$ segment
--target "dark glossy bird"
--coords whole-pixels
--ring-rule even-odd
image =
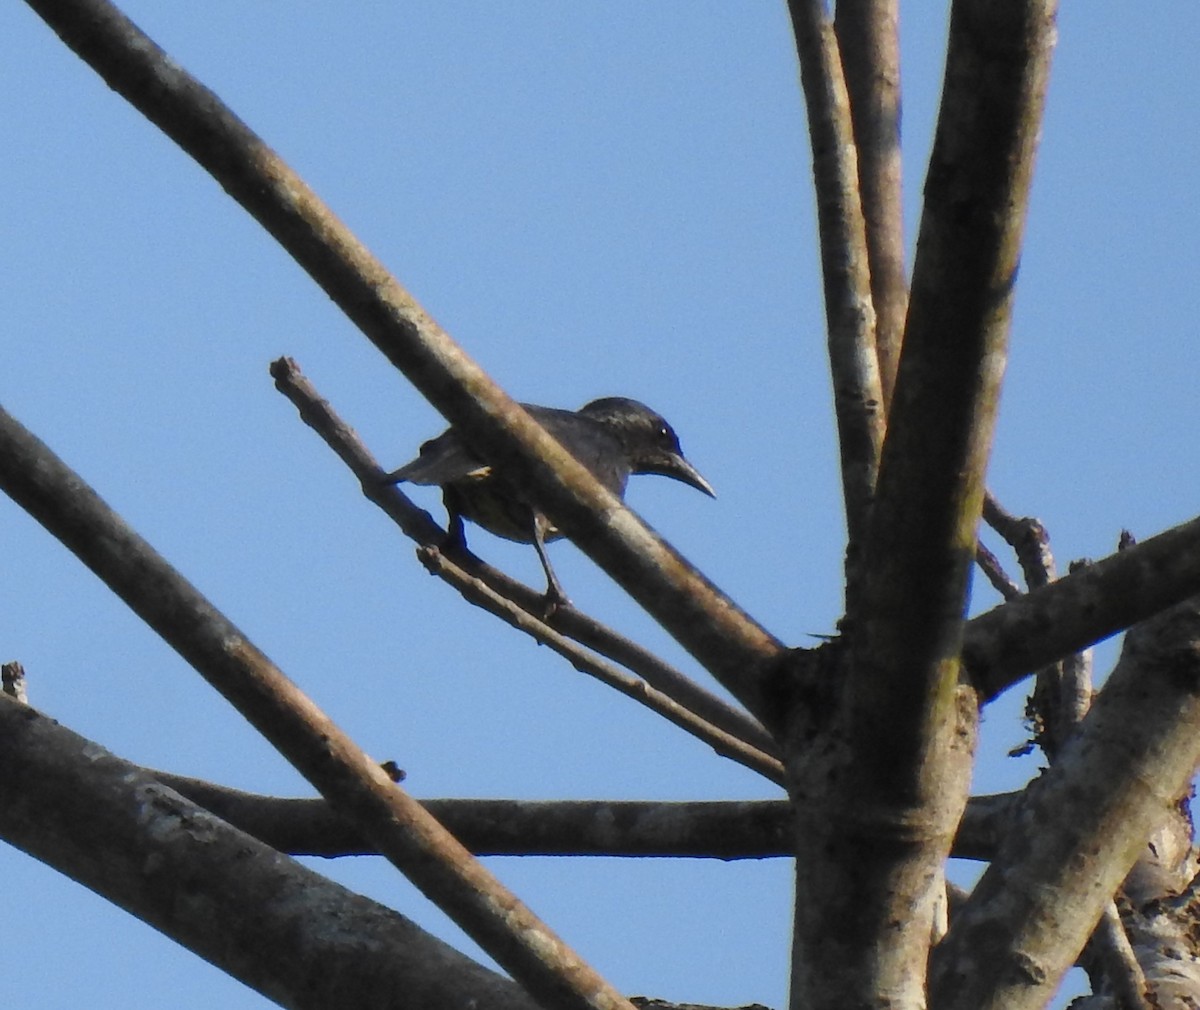
[[[520,489],[497,472],[466,445],[453,427],[422,445],[416,459],[385,476],[385,482],[441,486],[449,520],[446,546],[465,546],[464,518],[499,536],[516,542],[533,544],[547,576],[546,600],[550,608],[567,600],[547,557],[544,544],[564,536]],[[593,400],[576,412],[522,403],[523,408],[608,489],[623,499],[630,474],[659,474],[679,480],[715,498],[712,487],[683,455],[677,435],[663,417],[638,401],[617,396]]]

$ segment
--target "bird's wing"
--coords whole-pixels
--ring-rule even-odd
[[[407,481],[419,485],[439,485],[471,476],[484,476],[490,468],[464,446],[454,430],[450,429],[440,435],[422,444],[418,457],[397,470],[387,474],[386,479],[391,482]]]
[[[528,404],[521,406],[603,483],[617,494],[622,494],[629,469],[619,440],[600,423],[571,411]],[[483,477],[491,468],[466,447],[454,429],[450,428],[435,438],[422,444],[418,458],[385,476],[392,483],[406,481],[419,485],[440,485],[470,477]]]
[[[530,412],[547,431],[557,440],[605,486],[619,496],[623,496],[630,469],[627,455],[618,437],[605,425],[589,417],[574,412],[545,408]]]

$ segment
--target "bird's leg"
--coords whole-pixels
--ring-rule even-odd
[[[459,493],[452,486],[448,485],[443,488],[443,502],[448,514],[447,534],[441,545],[442,551],[461,549],[466,549],[465,529],[461,506],[459,499]]]
[[[544,515],[534,509],[532,513],[532,523],[533,543],[547,578],[547,586],[544,598],[545,607],[543,616],[549,618],[560,605],[569,605],[570,601],[563,590],[554,572],[549,560],[544,541],[544,532],[551,525]]]

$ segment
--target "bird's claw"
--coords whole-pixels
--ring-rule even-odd
[[[559,586],[548,586],[546,591],[542,598],[542,620],[550,620],[561,606],[571,607],[572,603]]]

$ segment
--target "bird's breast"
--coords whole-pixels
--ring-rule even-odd
[[[462,516],[496,536],[516,542],[529,544],[534,542],[534,509],[526,500],[514,495],[488,474],[480,477],[458,480],[447,486],[452,496],[447,497],[448,507],[452,504]],[[558,540],[564,535],[555,527],[544,528],[544,541]]]

